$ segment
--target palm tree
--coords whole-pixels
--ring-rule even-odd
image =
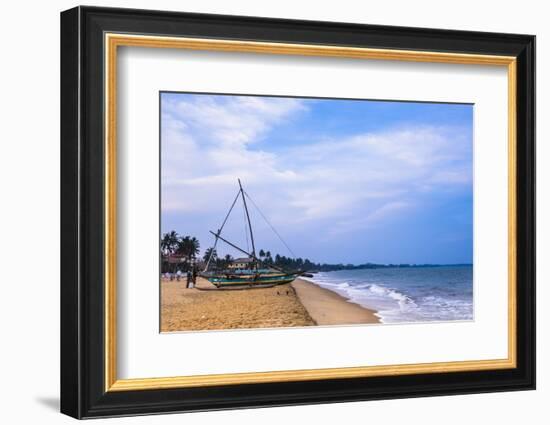
[[[258,254],[261,260],[262,259],[264,259],[262,258],[266,256],[266,255],[263,249],[260,249],[259,254]]]
[[[167,234],[163,234],[161,238],[160,244],[160,248],[162,253],[166,252],[168,245],[168,236]]]
[[[164,234],[161,240],[161,250],[164,255],[169,255],[174,253],[178,245],[179,240],[179,236],[176,231],[172,230],[171,232]]]
[[[208,262],[209,260],[215,262],[216,262],[217,258],[217,252],[215,248],[212,247],[207,249],[206,250],[203,257],[204,262]]]
[[[187,236],[180,238],[177,244],[176,253],[184,256],[187,260],[189,262],[196,257],[199,252],[200,245],[199,241],[194,237]]]
[[[228,265],[232,263],[233,259],[233,257],[229,254],[227,254],[223,259],[221,262],[221,267],[224,268],[224,269],[228,267]]]
[[[195,237],[191,237],[189,241],[189,246],[190,258],[195,259],[198,254],[199,254],[200,250],[200,244],[199,240]]]

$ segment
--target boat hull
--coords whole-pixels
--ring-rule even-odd
[[[249,286],[251,287],[260,286],[273,286],[287,284],[295,280],[300,275],[296,273],[291,274],[273,275],[245,276],[237,276],[231,275],[206,277],[211,283],[217,287]]]

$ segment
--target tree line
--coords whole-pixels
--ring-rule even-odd
[[[207,248],[202,257],[199,256],[200,252],[200,241],[195,237],[179,235],[176,231],[173,230],[162,235],[160,243],[161,257],[161,273],[181,271],[184,272],[190,270],[194,264],[199,264],[203,266],[210,260],[209,268],[221,270],[226,269],[235,259],[229,254],[223,256],[219,256],[215,248]],[[258,253],[258,258],[265,267],[273,266],[285,270],[311,270],[318,269],[322,265],[313,263],[308,259],[296,258],[292,258],[277,254],[273,256],[269,250],[260,249]]]
[[[184,272],[190,270],[193,264],[199,264],[202,268],[210,259],[209,269],[216,270],[225,270],[235,260],[231,255],[219,256],[215,248],[207,248],[202,257],[199,256],[200,250],[200,244],[197,238],[189,236],[180,236],[177,232],[173,231],[163,234],[161,240],[161,273],[180,271]],[[265,267],[273,266],[280,269],[319,272],[346,270],[388,268],[408,268],[431,267],[440,267],[445,265],[431,264],[387,264],[365,263],[357,265],[351,264],[340,264],[314,263],[308,259],[287,257],[276,254],[273,257],[270,251],[259,249],[258,258]],[[176,257],[177,262],[170,262],[168,257]],[[453,266],[469,266],[472,264],[453,264]]]

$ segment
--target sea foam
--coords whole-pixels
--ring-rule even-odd
[[[415,322],[472,320],[473,315],[472,277],[471,267],[447,267],[408,269],[371,269],[347,271],[326,272],[315,274],[313,278],[305,279],[322,287],[333,291],[353,302],[370,309],[376,310],[383,323],[400,323]]]

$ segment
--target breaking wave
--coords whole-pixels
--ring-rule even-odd
[[[376,310],[377,314],[384,323],[393,323],[437,321],[473,320],[473,306],[471,268],[463,267],[442,267],[410,270],[396,269],[371,270],[373,269],[319,273],[306,280],[337,293],[350,301],[370,309]]]

